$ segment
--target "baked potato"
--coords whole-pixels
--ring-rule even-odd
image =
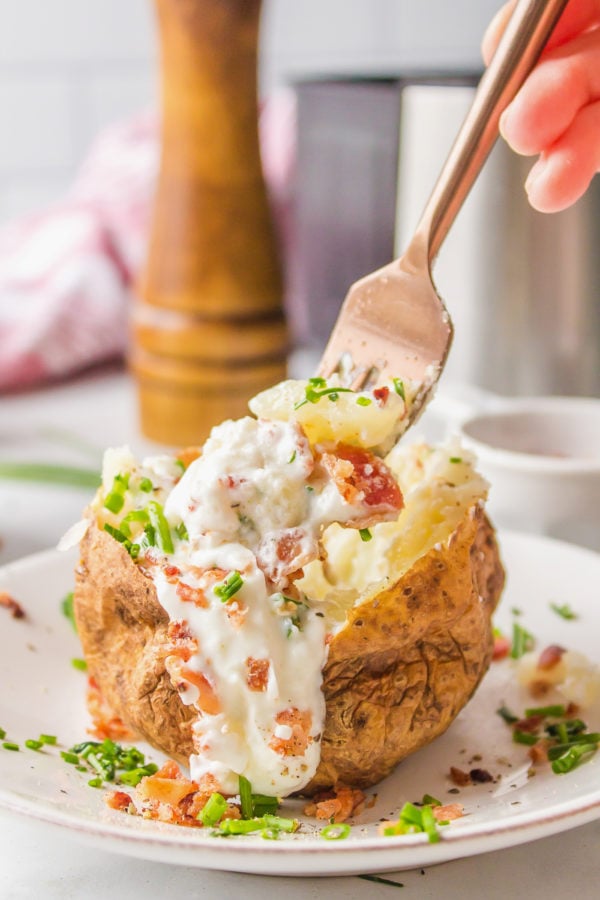
[[[113,712],[151,744],[190,768],[196,782],[234,794],[241,773],[262,793],[309,794],[338,785],[371,786],[391,772],[398,762],[443,732],[472,695],[490,663],[492,648],[491,616],[502,589],[504,575],[493,530],[482,509],[487,486],[474,469],[472,458],[455,443],[438,449],[397,445],[384,457],[408,404],[391,391],[351,393],[331,391],[304,403],[313,387],[292,381],[256,399],[253,410],[259,418],[224,424],[181,478],[183,466],[174,456],[138,464],[125,450],[107,455],[102,488],[87,512],[75,587],[75,615],[89,671]],[[332,415],[346,423],[342,444],[333,444]],[[234,565],[222,548],[241,547]],[[226,513],[215,515],[218,500],[226,496]],[[313,532],[298,531],[298,522],[311,520]],[[261,744],[253,757],[246,744]],[[249,591],[260,582],[262,595]]]

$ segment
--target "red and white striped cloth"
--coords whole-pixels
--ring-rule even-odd
[[[0,391],[8,391],[67,376],[93,364],[124,355],[128,337],[128,307],[133,283],[144,260],[153,190],[159,161],[158,124],[155,114],[145,114],[108,129],[95,142],[72,187],[64,200],[45,212],[0,229]],[[261,146],[266,180],[272,197],[276,221],[285,245],[289,222],[291,173],[294,157],[294,107],[292,94],[284,92],[275,95],[262,108],[260,123]]]

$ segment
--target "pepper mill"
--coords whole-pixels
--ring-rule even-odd
[[[247,414],[247,399],[285,377],[287,343],[279,256],[261,164],[258,131],[257,66],[261,0],[155,0],[160,38],[162,99],[161,162],[150,231],[148,257],[141,276],[133,309],[130,365],[137,383],[142,432],[149,438],[171,446],[201,443],[215,423]]]

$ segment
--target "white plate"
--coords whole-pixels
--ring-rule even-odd
[[[512,744],[510,732],[495,711],[503,702],[518,712],[532,702],[515,687],[510,661],[494,664],[473,700],[444,736],[400,765],[394,774],[376,788],[377,801],[360,819],[347,840],[325,841],[314,821],[306,820],[300,833],[273,842],[255,836],[227,839],[213,839],[204,831],[156,823],[109,810],[102,801],[103,792],[87,786],[88,777],[62,761],[57,747],[38,753],[23,748],[25,739],[44,733],[57,734],[63,749],[85,738],[88,719],[84,705],[85,678],[69,661],[81,653],[75,636],[60,610],[60,599],[72,586],[74,555],[49,552],[24,559],[0,570],[0,588],[8,589],[25,608],[29,617],[18,620],[0,608],[0,725],[22,748],[19,753],[0,748],[0,804],[12,810],[70,830],[73,836],[107,850],[159,861],[249,873],[292,875],[333,875],[396,870],[429,865],[534,840],[600,818],[600,753],[568,775],[556,776],[546,766],[529,779],[526,748]],[[600,555],[573,546],[534,537],[507,533],[500,540],[509,581],[496,622],[509,629],[512,606],[524,610],[520,620],[538,639],[540,646],[553,642],[579,650],[598,663]],[[378,820],[392,817],[405,800],[418,800],[427,792],[447,802],[460,801],[468,814],[443,829],[440,843],[430,844],[423,835],[388,838],[377,836]],[[457,797],[447,776],[450,766],[488,768],[496,782],[464,788]],[[569,603],[579,614],[577,621],[563,621],[549,607],[550,602]],[[599,731],[600,709],[585,715],[588,725]],[[283,809],[301,817],[302,803],[291,801]]]

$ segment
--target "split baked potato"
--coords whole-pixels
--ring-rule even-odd
[[[359,529],[332,524],[320,535],[320,554],[292,575],[288,588],[319,614],[326,630],[322,686],[325,725],[314,738],[321,748],[316,767],[298,788],[308,795],[341,784],[367,788],[387,776],[402,759],[443,733],[469,699],[490,664],[493,642],[490,618],[502,590],[504,575],[493,529],[482,509],[487,487],[466,451],[453,443],[435,450],[425,446],[395,447],[386,455],[386,465],[397,480],[404,497],[404,508],[391,519]],[[173,641],[171,616],[159,601],[151,570],[131,550],[131,541],[117,528],[124,515],[105,506],[115,488],[115,460],[105,470],[104,486],[87,514],[88,526],[81,543],[81,558],[76,572],[75,615],[89,671],[112,711],[148,742],[183,764],[199,750],[197,733],[198,709],[185,701],[169,662]],[[317,447],[325,426],[331,433],[331,414],[340,415],[340,405],[327,403],[288,402],[289,419],[309,418],[301,430],[311,432],[311,447]],[[344,435],[353,444],[387,449],[381,429],[365,427]],[[255,413],[284,419],[281,390],[275,398],[258,398]],[[173,485],[167,476],[155,479],[154,495],[165,501]],[[348,417],[356,416],[356,397],[340,394]],[[295,386],[286,390],[301,398],[304,388]],[[362,403],[357,412],[374,413]],[[130,526],[135,520],[135,510],[127,515]]]

